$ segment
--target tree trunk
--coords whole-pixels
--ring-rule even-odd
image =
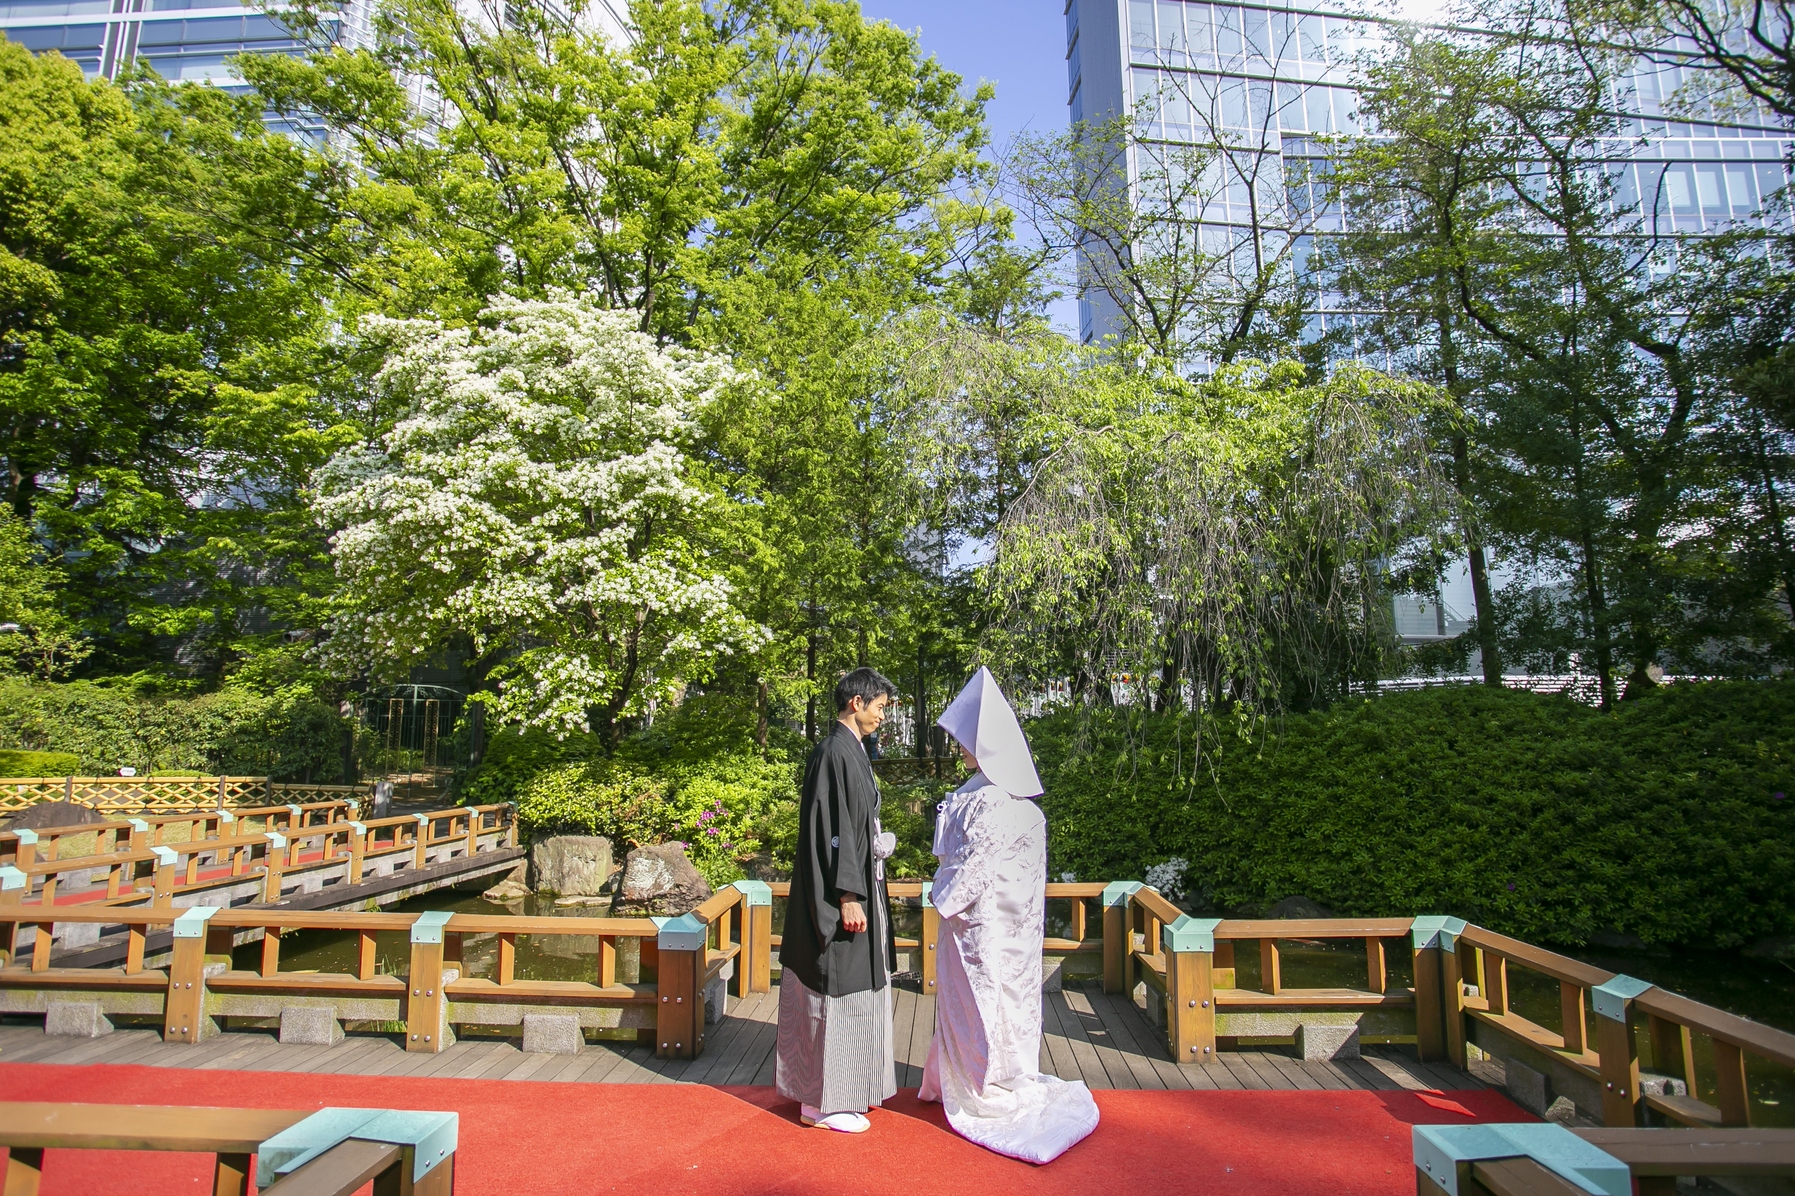
[[[929,744],[926,691],[926,654],[924,638],[919,634],[917,649],[917,664],[914,712],[914,754],[920,760],[929,754],[927,748]]]
[[[763,758],[766,757],[769,731],[769,688],[768,683],[763,676],[757,683],[757,717],[755,735],[755,742]]]

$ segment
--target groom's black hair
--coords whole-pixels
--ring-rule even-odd
[[[882,694],[895,701],[899,696],[899,691],[893,682],[870,667],[860,667],[843,676],[834,688],[833,695],[836,710],[838,714],[846,711],[852,698],[860,697],[864,704],[869,704],[877,697]]]

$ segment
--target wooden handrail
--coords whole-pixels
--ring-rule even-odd
[[[1552,978],[1586,987],[1607,983],[1615,974],[1583,962],[1474,925],[1468,925],[1458,938],[1460,942],[1491,951],[1510,961]]]
[[[1217,940],[1282,940],[1315,939],[1399,938],[1411,932],[1413,918],[1388,918],[1384,919],[1288,919],[1222,920],[1213,933]]]

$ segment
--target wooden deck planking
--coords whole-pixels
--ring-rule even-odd
[[[270,1030],[232,1030],[195,1045],[165,1043],[154,1029],[124,1029],[98,1039],[53,1039],[33,1025],[0,1025],[0,1061],[74,1066],[116,1064],[215,1070],[585,1083],[698,1083],[716,1086],[769,1085],[773,1082],[778,994],[776,990],[738,1000],[707,1036],[707,1052],[694,1061],[658,1059],[649,1045],[603,1040],[574,1055],[528,1055],[511,1039],[469,1038],[435,1054],[407,1052],[396,1035],[359,1033],[332,1047],[281,1045]],[[1408,1047],[1367,1046],[1362,1059],[1306,1063],[1277,1048],[1219,1052],[1206,1066],[1179,1066],[1166,1054],[1160,1032],[1132,1002],[1118,995],[1074,988],[1044,995],[1042,1067],[1065,1079],[1081,1079],[1093,1089],[1425,1090],[1486,1087],[1479,1077],[1415,1059]],[[893,990],[893,1038],[900,1088],[917,1087],[933,1030],[935,1001],[906,986]]]

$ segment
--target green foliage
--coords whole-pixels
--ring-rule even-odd
[[[75,753],[0,749],[0,776],[17,777],[44,777],[78,775],[80,771],[80,759]]]
[[[46,684],[0,679],[0,742],[17,749],[65,753],[78,761],[77,773],[107,776],[128,765],[143,775],[160,770],[197,771],[209,774],[269,776],[282,781],[337,781],[342,774],[341,753],[345,724],[335,709],[301,686],[264,695],[232,687],[193,697],[166,696],[125,686],[82,682]]]
[[[1649,942],[1729,946],[1795,928],[1795,771],[1795,682],[1675,684],[1604,713],[1565,699],[1479,686],[1440,688],[1339,703],[1328,711],[1289,717],[1265,743],[1233,739],[1205,745],[1205,766],[1193,769],[1195,727],[1190,719],[1119,711],[1057,713],[1028,725],[1046,788],[1053,871],[1091,879],[1139,878],[1154,863],[1185,857],[1193,901],[1231,910],[1301,894],[1347,915],[1456,914],[1517,937],[1576,945],[1601,929],[1631,934]]]
[[[120,670],[166,664],[171,644],[184,643],[186,659],[214,676],[271,614],[278,620],[304,609],[322,541],[291,500],[308,472],[343,436],[338,418],[318,395],[332,383],[329,355],[315,335],[329,284],[314,268],[331,234],[315,201],[321,161],[294,140],[266,131],[259,101],[214,87],[169,85],[146,75],[87,82],[76,63],[0,40],[0,426],[0,499],[23,519],[71,583],[63,591],[67,612],[98,648],[87,667]]]

